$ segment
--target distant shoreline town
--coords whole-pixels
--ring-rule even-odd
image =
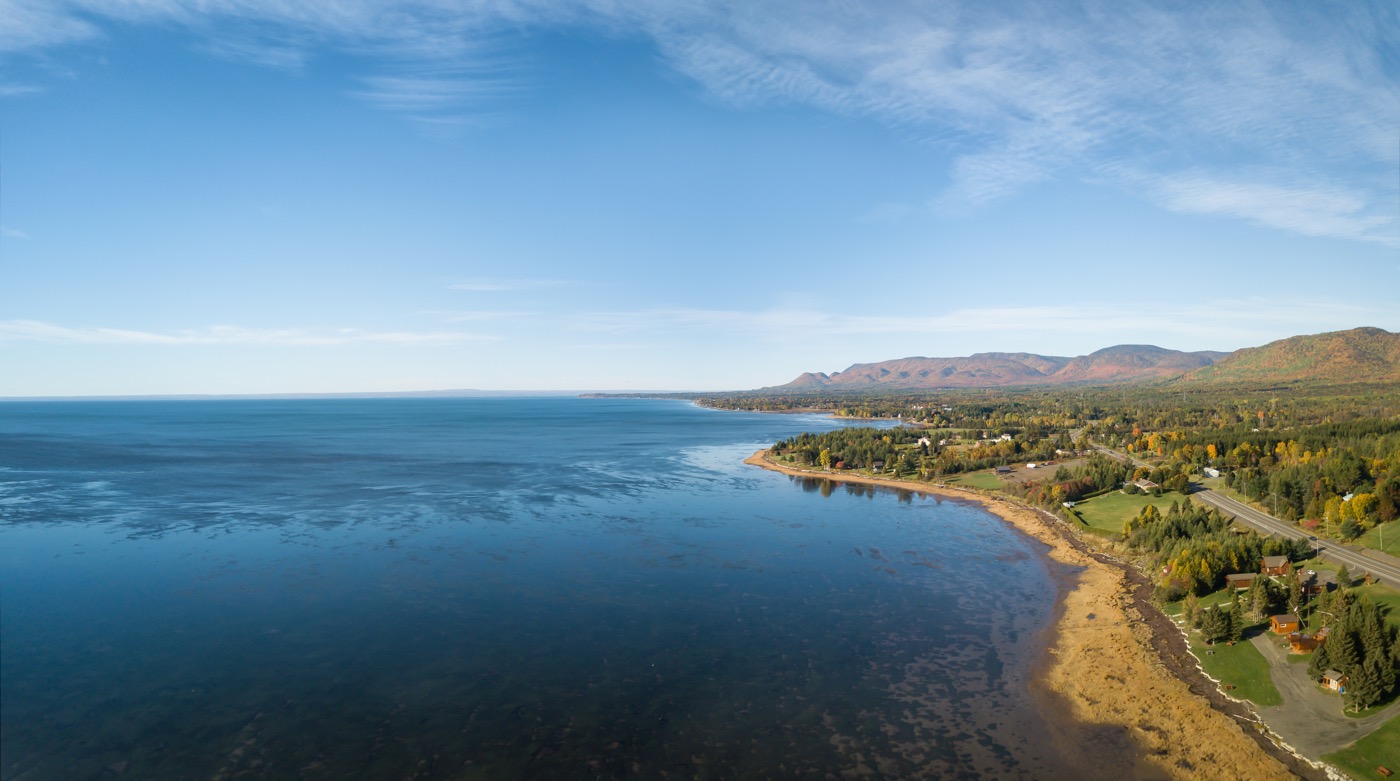
[[[696,401],[720,409],[822,412],[845,418],[885,421],[882,427],[853,426],[792,437],[752,456],[748,463],[806,479],[860,482],[974,500],[1051,547],[1051,557],[1086,568],[1066,597],[1044,682],[1074,703],[1077,718],[1123,725],[1172,776],[1225,755],[1258,765],[1215,770],[1225,776],[1282,771],[1319,779],[1328,768],[1360,778],[1400,771],[1400,495],[1400,336],[1373,328],[1291,339],[1212,362],[1219,381],[1128,381],[1100,386],[867,390],[864,394],[828,388],[706,396]],[[1155,707],[1136,709],[1142,691],[1153,691]],[[1183,721],[1180,714],[1206,703],[1214,709]]]

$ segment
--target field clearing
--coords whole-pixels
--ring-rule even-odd
[[[1353,589],[1356,593],[1368,596],[1372,601],[1384,607],[1387,623],[1400,628],[1400,592],[1383,584],[1368,586],[1359,586]]]
[[[945,482],[951,485],[959,485],[986,490],[1001,490],[1004,486],[1004,482],[991,472],[977,472],[948,479]]]
[[[1200,661],[1203,669],[1212,677],[1221,681],[1231,696],[1248,700],[1262,706],[1282,705],[1282,697],[1272,682],[1269,663],[1254,645],[1246,639],[1231,645],[1220,643],[1211,646],[1206,644],[1193,632],[1189,642],[1192,652]],[[1245,632],[1259,631],[1257,627]]]
[[[1148,504],[1156,505],[1159,511],[1164,513],[1174,499],[1182,498],[1173,494],[1156,497],[1147,494],[1129,495],[1118,490],[1079,502],[1072,510],[1089,527],[1099,532],[1113,536],[1120,536],[1124,522],[1139,514]]]
[[[1382,528],[1378,526],[1369,530],[1356,540],[1356,543],[1375,550],[1382,551],[1391,555],[1400,556],[1400,523],[1393,522],[1384,525],[1384,535],[1385,548],[1381,547]]]
[[[1381,778],[1377,767],[1385,767],[1394,772],[1400,772],[1400,716],[1392,719],[1348,748],[1323,756],[1324,760],[1335,765],[1357,779]]]

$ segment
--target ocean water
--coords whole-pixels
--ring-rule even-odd
[[[536,398],[8,403],[0,407],[0,769],[4,779],[385,778],[454,779],[1031,778],[1104,769],[1061,738],[1066,727],[1028,683],[1058,594],[1057,576],[1030,541],[975,505],[790,477],[745,466],[742,458],[782,437],[839,424],[820,417],[721,412],[660,400]]]

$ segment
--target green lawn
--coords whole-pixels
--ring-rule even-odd
[[[1147,494],[1129,495],[1116,490],[1096,497],[1078,502],[1073,509],[1075,513],[1089,528],[1111,536],[1117,536],[1121,534],[1123,523],[1137,515],[1147,504],[1155,504],[1159,511],[1164,512],[1174,499],[1179,500],[1181,496],[1174,494],[1167,494],[1161,497],[1153,497]]]
[[[1226,588],[1198,598],[1198,605],[1203,608],[1229,604],[1231,600],[1230,590]],[[1163,604],[1162,610],[1167,616],[1180,617],[1184,599]]]
[[[1376,527],[1369,530],[1358,539],[1355,543],[1377,550],[1381,550],[1392,555],[1400,556],[1400,523],[1392,522],[1382,527]],[[1385,548],[1381,547],[1382,530],[1384,538]]]
[[[1340,768],[1356,779],[1383,778],[1377,771],[1377,767],[1385,767],[1400,774],[1400,716],[1391,719],[1369,735],[1357,741],[1350,747],[1321,757],[1326,761]]]
[[[991,472],[978,472],[951,478],[946,483],[988,490],[1001,490],[1004,486],[1003,482]]]
[[[1374,585],[1370,586],[1360,586],[1354,589],[1357,593],[1366,595],[1374,602],[1388,608],[1386,617],[1387,623],[1400,627],[1400,592],[1384,585]]]
[[[1202,668],[1212,677],[1221,681],[1223,688],[1234,697],[1248,700],[1262,706],[1282,705],[1281,696],[1270,678],[1268,661],[1247,639],[1232,646],[1222,643],[1210,647],[1201,641],[1196,633],[1192,632],[1190,642],[1191,651],[1201,662]]]

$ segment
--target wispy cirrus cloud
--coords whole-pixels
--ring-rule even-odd
[[[421,314],[436,317],[447,323],[482,322],[489,322],[507,320],[515,320],[538,317],[539,312],[512,310],[486,310],[452,311],[428,310]]]
[[[474,292],[502,292],[531,290],[554,287],[567,284],[564,280],[552,279],[505,278],[476,278],[452,284],[449,289]]]
[[[92,38],[99,35],[99,27],[78,15],[73,7],[44,0],[0,0],[0,51],[17,52],[42,49]]]
[[[1394,219],[1385,215],[1368,212],[1368,202],[1362,194],[1353,190],[1305,185],[1283,186],[1240,179],[1223,179],[1204,173],[1187,172],[1158,178],[1152,184],[1152,193],[1163,206],[1177,212],[1237,217],[1260,225],[1310,236],[1335,237],[1378,242],[1400,247],[1400,237],[1383,230],[1394,224]]]
[[[1244,345],[1298,333],[1343,329],[1362,324],[1396,325],[1391,314],[1349,304],[1313,299],[1286,301],[1263,297],[1210,300],[1161,312],[1130,305],[1093,304],[966,307],[933,314],[857,314],[805,308],[777,308],[753,311],[693,308],[664,308],[586,313],[573,318],[568,328],[576,332],[612,335],[639,334],[670,336],[709,334],[773,341],[798,342],[819,338],[924,337],[932,341],[949,334],[1022,335],[1040,332],[1098,337],[1112,333],[1117,338],[1146,338],[1160,343],[1175,337],[1196,343]]]
[[[349,95],[439,126],[460,125],[469,114],[498,105],[523,88],[520,62],[504,53],[516,30],[575,28],[648,36],[668,66],[690,78],[718,100],[742,107],[796,105],[884,122],[949,152],[949,168],[931,175],[929,204],[945,214],[975,210],[1045,180],[1088,178],[1099,182],[1107,170],[1145,173],[1109,181],[1167,208],[1245,220],[1277,230],[1349,240],[1400,242],[1400,223],[1394,217],[1400,94],[1394,87],[1394,40],[1400,36],[1400,5],[1382,0],[1308,4],[1144,2],[977,3],[906,0],[867,4],[825,0],[658,0],[642,4],[605,0],[482,0],[463,4],[421,0],[240,0],[105,2],[98,0],[0,0],[0,50],[30,51],[93,38],[108,22],[181,24],[235,56],[266,64],[293,64],[323,48],[360,57],[367,69]],[[1264,181],[1240,172],[1269,170]]]
[[[1356,215],[1392,214],[1400,100],[1384,55],[1400,28],[1394,4],[1356,3],[1334,6],[1050,4],[891,3],[872,6],[820,3],[780,14],[772,3],[708,4],[711,13],[677,23],[676,17],[652,21],[669,61],[719,96],[741,105],[785,102],[884,119],[953,152],[950,181],[931,203],[945,213],[974,209],[1045,179],[1081,176],[1107,166],[1132,165],[1173,180],[1205,165],[1221,188],[1254,189],[1248,206],[1240,199],[1194,199],[1193,208],[1286,230],[1346,239],[1360,239],[1354,219],[1338,219],[1336,200],[1264,198],[1255,182],[1231,179],[1235,172],[1253,166],[1271,168],[1281,190],[1301,192],[1320,178],[1360,197]],[[1398,236],[1395,222],[1362,216],[1368,235]],[[1134,191],[1140,182],[1124,180],[1119,185]]]
[[[481,341],[496,341],[499,337],[455,331],[418,332],[404,331],[369,331],[347,328],[329,330],[248,328],[223,325],[163,332],[105,327],[72,327],[31,320],[0,321],[0,343],[40,342],[58,344],[192,346],[247,345],[305,347],[364,344],[423,345],[442,345]]]
[[[101,37],[110,23],[179,26],[200,39],[199,47],[216,56],[272,68],[295,70],[327,52],[354,57],[368,71],[345,93],[382,109],[403,112],[429,123],[450,124],[489,110],[492,102],[517,90],[518,72],[493,40],[523,20],[515,2],[490,0],[457,6],[425,0],[351,0],[329,3],[313,0],[210,0],[196,4],[175,0],[143,0],[115,3],[102,0],[0,0],[0,52],[33,52]]]

